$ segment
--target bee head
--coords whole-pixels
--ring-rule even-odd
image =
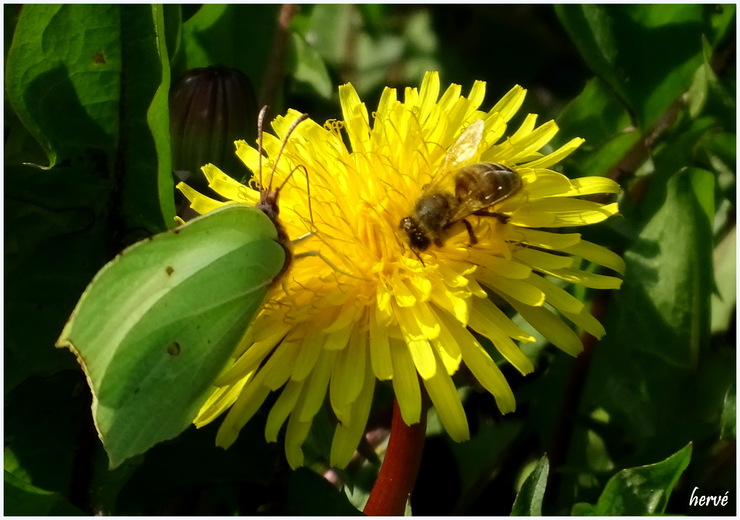
[[[399,227],[407,234],[409,243],[412,249],[419,251],[424,251],[430,247],[431,243],[430,239],[422,230],[416,221],[411,217],[404,217],[401,221]]]

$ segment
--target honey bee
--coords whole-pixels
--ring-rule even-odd
[[[505,222],[506,216],[487,210],[518,192],[523,184],[518,173],[506,166],[494,163],[477,163],[457,168],[456,165],[470,158],[475,152],[482,137],[483,121],[476,121],[467,127],[458,140],[451,148],[440,171],[423,190],[414,207],[412,214],[401,219],[400,227],[407,235],[409,244],[414,252],[427,250],[432,244],[442,247],[453,226],[459,222],[465,225],[472,245],[478,243],[471,224],[465,219],[472,215],[496,217]]]

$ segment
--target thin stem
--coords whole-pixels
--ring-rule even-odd
[[[406,504],[414,487],[421,462],[426,432],[426,406],[422,411],[420,423],[409,426],[404,422],[397,401],[394,401],[394,405],[389,442],[383,463],[364,510],[365,514],[369,516],[403,516]]]
[[[263,82],[263,87],[260,98],[260,105],[273,105],[277,96],[278,90],[283,78],[283,71],[290,35],[289,24],[297,12],[299,6],[291,4],[283,4],[279,15],[278,24],[273,41],[271,54]]]
[[[550,462],[551,468],[561,468],[565,463],[576,423],[576,418],[581,402],[597,340],[594,336],[584,332],[581,336],[581,340],[584,347],[583,352],[575,359],[564,395],[561,411],[558,415],[558,422],[554,431],[554,436],[550,452]],[[592,303],[591,312],[596,319],[603,323],[607,310],[610,294],[605,291],[597,292]],[[549,487],[558,490],[562,484],[563,475],[557,471],[553,473]]]

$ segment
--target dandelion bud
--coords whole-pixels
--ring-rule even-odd
[[[196,185],[206,185],[200,170],[204,164],[213,163],[235,178],[241,179],[249,173],[234,153],[234,141],[241,139],[253,142],[255,137],[256,98],[249,78],[239,70],[225,67],[192,68],[173,88],[170,94],[170,123],[173,169],[180,180],[188,180]]]

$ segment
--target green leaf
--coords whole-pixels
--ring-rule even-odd
[[[687,94],[687,102],[689,113],[692,118],[696,118],[701,114],[706,114],[715,117],[718,123],[723,124],[725,128],[734,130],[736,126],[736,120],[732,115],[735,111],[736,102],[734,94],[730,93],[714,71],[712,50],[707,41],[703,38],[703,62],[695,72],[691,86]]]
[[[605,516],[628,515],[633,516],[664,513],[671,494],[679,478],[690,462],[693,446],[689,444],[679,451],[659,463],[622,470],[612,477],[605,487],[595,506],[583,503],[575,504],[572,510],[573,515],[590,515]]]
[[[703,29],[705,6],[687,4],[677,5],[572,5],[556,5],[556,12],[585,60],[595,73],[608,83],[634,115],[638,126],[644,131],[654,124],[690,85],[694,72],[701,61],[701,38]]]
[[[564,110],[558,120],[561,131],[556,137],[558,145],[564,144],[574,136],[581,136],[587,139],[577,153],[566,160],[564,170],[571,177],[586,175],[606,175],[640,139],[640,134],[632,126],[629,114],[625,108],[614,95],[608,85],[601,78],[594,78],[587,83],[584,89]]]
[[[301,90],[326,99],[330,98],[334,90],[333,82],[329,76],[324,61],[317,51],[298,34],[293,32],[292,37],[293,56],[291,69],[291,75],[295,81],[300,84]]]
[[[159,6],[133,6],[123,9],[118,6],[81,4],[60,6],[31,5],[23,9],[8,60],[7,75],[9,98],[20,119],[45,150],[51,167],[60,160],[92,155],[98,163],[97,174],[101,177],[114,178],[118,184],[116,193],[123,199],[114,205],[122,207],[123,233],[131,232],[136,236],[123,238],[128,242],[173,226],[174,202],[169,143],[169,121],[168,110],[169,70],[163,9]]]
[[[169,127],[170,118],[169,113],[169,93],[171,81],[171,75],[167,42],[172,38],[168,33],[168,14],[171,10],[162,5],[152,5],[152,14],[154,21],[154,38],[156,52],[151,53],[159,58],[157,61],[161,71],[154,95],[147,111],[147,123],[155,144],[157,165],[157,196],[158,206],[167,227],[172,227],[175,214],[175,203],[173,194],[174,186],[173,182]]]
[[[22,9],[6,64],[6,80],[8,99],[24,125],[43,147],[48,157],[50,168],[59,160],[72,157],[89,148],[111,151],[118,140],[119,104],[122,63],[120,44],[121,30],[120,7],[113,5],[53,5],[29,4]]]
[[[735,317],[737,277],[737,254],[736,227],[733,227],[730,231],[715,248],[713,256],[716,293],[711,294],[711,332],[716,333],[728,330],[732,321]]]
[[[71,357],[53,348],[53,344],[80,294],[97,270],[105,263],[107,240],[105,227],[110,184],[98,176],[92,164],[77,162],[71,167],[58,166],[48,172],[29,166],[7,166],[4,172],[5,200],[5,297],[14,304],[5,307],[5,388],[7,392],[29,376],[47,377],[61,370],[75,367]]]
[[[524,482],[516,497],[515,501],[512,508],[511,516],[542,516],[542,506],[549,470],[549,463],[547,456],[543,456],[536,464],[532,471]]]
[[[266,65],[271,55],[271,48],[278,21],[279,5],[235,5],[205,4],[182,26],[182,55],[178,61],[177,76],[192,68],[220,65],[239,69],[246,74],[259,92]]]
[[[385,32],[378,35],[374,35],[367,32],[362,32],[357,35],[356,67],[358,71],[357,78],[352,82],[360,96],[364,96],[388,82],[388,70],[395,64],[401,62],[405,49],[405,43],[402,37],[396,34]]]
[[[190,424],[211,390],[213,381],[226,364],[237,343],[261,305],[267,289],[284,266],[285,252],[276,239],[277,229],[261,211],[244,205],[230,205],[188,222],[182,227],[135,244],[109,263],[98,273],[82,296],[56,346],[72,349],[87,376],[93,396],[93,418],[113,468],[129,457],[142,453],[155,444],[178,435]]]
[[[346,4],[317,4],[308,9],[301,9],[290,25],[305,39],[309,34],[312,46],[325,62],[335,69],[340,67],[347,54],[347,40],[353,29],[353,21],[357,15],[357,6]]]
[[[289,482],[284,514],[294,516],[311,516],[315,515],[324,516],[336,515],[345,516],[362,516],[360,512],[351,505],[345,494],[336,489],[330,482],[313,471],[305,468],[301,468],[291,473]]]
[[[30,484],[5,471],[4,476],[4,514],[10,516],[79,516],[86,514],[71,504],[59,494],[41,489]]]
[[[722,43],[727,44],[731,42],[726,41],[728,34],[733,34],[736,29],[736,4],[727,3],[725,4],[717,4],[712,6],[707,11],[708,25],[707,34],[709,43],[713,48]],[[734,46],[734,36],[731,44]]]
[[[169,61],[166,46],[164,14],[162,6],[154,5],[127,6],[121,10],[122,51],[124,67],[122,72],[124,79],[122,97],[121,145],[118,151],[117,169],[122,183],[122,210],[125,229],[131,236],[125,237],[128,243],[176,225],[174,218],[175,212],[169,130],[168,94],[170,83]]]
[[[168,52],[168,57],[171,62],[180,50],[182,25],[182,6],[174,4],[165,4],[161,7],[163,8],[165,29],[164,31],[166,44],[166,48]]]
[[[440,42],[434,30],[434,23],[430,11],[420,10],[410,16],[405,31],[404,37],[407,42],[406,55],[406,74],[409,79],[416,78],[422,78],[427,70],[440,70],[439,54]]]
[[[596,512],[596,508],[592,505],[587,503],[577,503],[572,506],[571,512],[571,516],[598,516],[600,515]]]
[[[501,464],[508,452],[522,433],[522,422],[515,419],[510,419],[494,423],[486,423],[482,421],[478,430],[469,441],[462,443],[451,442],[451,447],[460,468],[466,468],[460,474],[460,482],[464,499],[472,502],[482,490],[488,485],[495,476],[494,468]],[[431,432],[435,422],[442,428],[434,408],[431,408],[429,415],[427,434],[428,436]]]
[[[169,515],[205,515],[218,511],[223,515],[252,515],[259,511],[268,515],[276,505],[271,503],[271,497],[265,491],[287,471],[280,461],[284,459],[283,448],[275,443],[267,444],[264,439],[264,431],[266,411],[261,410],[241,431],[235,443],[227,451],[215,445],[213,440],[220,425],[212,423],[200,429],[189,428],[173,440],[155,446],[141,459],[136,459],[137,464],[126,464],[112,472],[107,470],[100,472],[101,482],[94,482],[95,488],[110,488],[110,477],[129,468],[132,472],[118,494],[118,501],[112,502],[105,514],[136,516],[158,514]],[[228,494],[228,501],[237,504],[226,507],[211,500],[215,495],[225,499],[224,494]],[[191,499],[196,488],[199,492],[197,507],[193,505]],[[170,508],[162,509],[166,503]]]
[[[727,440],[736,440],[736,387],[734,383],[731,388],[726,392],[723,404],[720,422],[720,438]]]
[[[665,197],[663,204],[647,223],[637,239],[624,255],[627,266],[626,276],[618,298],[630,304],[624,306],[621,319],[624,328],[621,332],[623,341],[637,349],[655,354],[674,364],[688,366],[695,364],[700,346],[707,341],[710,322],[710,295],[712,288],[712,266],[711,245],[715,178],[711,172],[697,169],[684,169],[669,178],[663,194],[659,184],[654,197]]]
[[[83,438],[93,439],[95,435],[88,435],[91,424],[89,416],[89,396],[86,391],[81,391],[84,380],[79,372],[66,370],[44,378],[29,378],[6,394],[4,430],[5,444],[5,469],[25,481],[45,490],[65,493],[76,484],[73,470],[78,459]],[[49,351],[56,350],[47,345]]]

